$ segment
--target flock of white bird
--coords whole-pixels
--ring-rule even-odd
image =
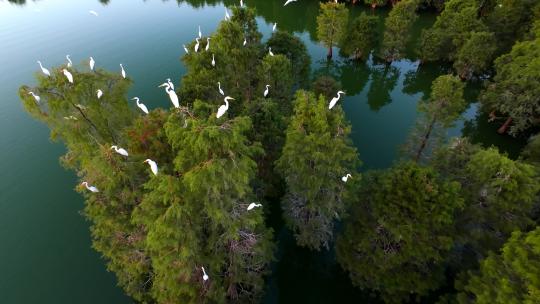
[[[171,102],[175,108],[180,108],[179,99],[175,91],[174,85],[169,77],[163,84],[157,87],[164,87],[165,91],[168,95]],[[234,100],[234,98],[225,95],[220,82],[217,82],[219,92],[224,98],[224,105],[219,106],[216,116],[219,119],[226,113],[229,107],[229,100]],[[158,175],[158,166],[156,162],[150,159],[146,159],[144,163],[148,164],[152,173],[156,176]],[[129,153],[123,148],[114,145],[109,148],[124,157],[128,157]],[[149,111],[145,104],[141,103],[138,97],[131,98],[136,102],[137,107],[146,114],[149,114]],[[194,47],[194,52],[197,53],[200,47],[200,41],[202,37],[201,27],[199,25],[198,30],[198,37],[195,38],[196,43]],[[74,77],[70,71],[65,68],[61,70],[69,83],[74,84]],[[328,108],[332,109],[340,99],[341,95],[346,93],[342,91],[338,91],[337,96],[331,100]],[[99,192],[98,188],[89,184],[86,181],[81,183],[89,191],[95,193]],[[37,61],[43,74],[49,77],[51,76],[50,71],[44,67],[41,61]],[[89,69],[94,72],[96,62],[93,57],[89,57]],[[38,104],[41,100],[40,96],[31,91],[27,93],[32,96]],[[256,203],[251,203],[247,208],[248,211],[258,207],[262,207],[262,204]],[[123,64],[119,64],[121,76],[125,79],[127,74],[124,68]],[[67,68],[71,68],[73,65],[70,55],[66,55],[67,64]],[[200,267],[203,273],[203,281],[207,281],[209,277],[206,272],[204,267]],[[210,37],[207,37],[206,42],[205,51],[210,51]],[[269,95],[269,91],[270,85],[266,85],[263,94],[265,98]],[[99,100],[104,94],[102,90],[98,89],[95,94]],[[346,183],[352,176],[350,173],[342,177],[342,181]],[[225,20],[230,20],[230,16],[226,8],[225,11]],[[88,12],[96,17],[100,15],[96,11],[91,10]],[[267,51],[270,56],[275,56],[270,46]],[[75,116],[63,117],[67,120],[77,120]],[[215,67],[216,63],[214,54],[212,54],[212,66]],[[298,0],[287,0],[283,6],[285,6]],[[277,28],[277,23],[274,23],[272,27],[273,33]],[[190,54],[188,48],[184,45],[183,46],[186,54]],[[243,46],[247,46],[247,40],[244,36]],[[240,7],[244,7],[243,0],[240,0]],[[81,104],[79,108],[85,108]]]

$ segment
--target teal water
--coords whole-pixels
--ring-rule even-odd
[[[204,35],[214,30],[225,15],[222,1],[202,1],[114,0],[110,1],[80,0],[0,1],[0,207],[0,303],[131,303],[117,286],[114,275],[106,271],[105,264],[91,247],[88,224],[79,213],[83,206],[82,198],[73,191],[77,181],[74,173],[63,169],[57,161],[64,151],[64,146],[48,141],[48,129],[28,116],[24,111],[17,95],[19,85],[36,83],[32,76],[40,70],[35,60],[41,60],[47,68],[65,63],[65,55],[70,54],[75,64],[85,64],[89,56],[94,56],[97,66],[119,71],[118,63],[123,63],[134,84],[129,97],[138,96],[150,108],[168,105],[168,99],[157,86],[167,77],[178,83],[185,70],[179,59],[183,52],[182,44],[193,40],[200,24]],[[312,57],[314,73],[335,75],[347,93],[343,106],[353,126],[352,136],[364,164],[363,169],[389,167],[399,156],[398,148],[405,140],[417,117],[416,102],[428,93],[431,81],[448,69],[434,65],[418,66],[412,47],[408,59],[386,66],[371,59],[364,63],[350,63],[337,55],[331,63],[326,62],[326,49],[316,42],[316,18],[318,7],[317,1],[299,1],[283,9],[282,1],[260,0],[246,0],[247,5],[257,9],[259,27],[266,39],[270,36],[272,23],[277,22],[278,28],[293,32],[305,42]],[[332,252],[314,254],[296,247],[289,233],[282,229],[275,232],[281,245],[277,255],[280,261],[273,266],[274,273],[269,279],[264,303],[344,303],[348,301],[362,302],[367,296],[351,286],[346,276],[334,261]],[[476,96],[481,84],[468,85],[467,97],[471,105],[462,118],[449,132],[450,136],[464,134],[485,145],[497,145],[515,157],[522,142],[496,134],[494,125],[486,124],[486,117],[477,114]],[[413,29],[415,37],[435,20],[434,14],[424,12]],[[350,14],[357,16],[362,9],[355,6]],[[383,10],[375,13],[382,19],[388,12]],[[88,14],[89,9],[98,11],[98,17]],[[237,5],[237,1],[224,1],[228,6]],[[272,226],[282,227],[278,219]]]

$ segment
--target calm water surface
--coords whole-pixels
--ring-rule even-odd
[[[139,96],[149,108],[169,105],[167,98],[156,86],[169,77],[178,82],[185,70],[178,57],[183,53],[182,45],[194,39],[199,23],[204,34],[214,31],[224,15],[224,4],[220,1],[202,1],[114,0],[110,1],[80,0],[0,1],[0,181],[0,303],[131,303],[117,286],[114,275],[106,271],[105,264],[91,247],[88,224],[79,213],[83,206],[82,198],[73,191],[77,181],[75,175],[59,166],[58,157],[64,153],[64,146],[48,141],[48,129],[28,116],[24,111],[17,96],[18,87],[23,84],[35,84],[33,76],[38,70],[37,59],[49,68],[63,63],[68,53],[77,65],[93,56],[99,66],[117,71],[121,62],[135,83],[129,96]],[[316,1],[300,1],[283,9],[281,0],[246,0],[247,5],[257,9],[259,27],[267,40],[273,23],[277,22],[279,28],[295,33],[305,42],[312,57],[314,74],[332,74],[341,81],[348,94],[344,102],[344,108],[353,126],[353,139],[359,150],[365,168],[387,168],[399,156],[398,149],[405,139],[416,118],[416,102],[428,93],[431,81],[446,70],[436,66],[418,66],[412,51],[407,59],[387,66],[370,59],[367,63],[353,64],[337,56],[331,64],[325,60],[326,50],[316,42],[316,18],[318,7]],[[331,303],[360,302],[368,297],[352,287],[334,260],[332,252],[314,254],[296,247],[290,234],[282,229],[280,219],[275,219],[273,223],[280,246],[277,255],[281,261],[273,266],[273,274],[269,281],[264,303]],[[516,155],[521,142],[497,135],[483,117],[477,117],[476,98],[480,85],[468,85],[467,96],[470,106],[464,116],[449,133],[453,135],[466,134],[476,142],[503,147],[512,155]],[[425,13],[421,16],[414,28],[415,37],[435,20],[435,15]],[[351,14],[358,15],[363,9],[353,8]],[[98,11],[99,17],[89,15],[88,10]],[[388,11],[376,11],[381,18],[385,17]],[[224,1],[229,7],[238,1]]]

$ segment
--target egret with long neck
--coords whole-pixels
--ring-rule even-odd
[[[346,93],[342,91],[338,91],[337,93],[337,97],[335,97],[331,100],[328,108],[331,109],[334,107],[341,97],[341,94],[345,94]]]
[[[233,100],[235,99],[229,96],[226,96],[224,99],[225,105],[220,106],[217,113],[216,117],[219,118],[225,114],[229,107],[229,103],[228,100]]]

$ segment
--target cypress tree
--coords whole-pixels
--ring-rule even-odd
[[[317,33],[318,39],[324,46],[328,48],[328,52],[327,57],[328,59],[332,58],[333,54],[332,48],[342,41],[346,31],[348,22],[348,10],[343,3],[328,2],[326,3],[320,3],[320,12],[317,18]]]
[[[361,15],[354,19],[346,34],[340,44],[341,45],[340,52],[343,56],[350,57],[357,60],[364,59],[368,57],[371,51],[375,46],[377,39],[377,31],[378,17],[368,15],[362,11]]]
[[[352,181],[359,178],[355,173],[359,162],[356,150],[348,137],[352,128],[345,120],[343,111],[339,105],[328,111],[328,102],[321,94],[318,99],[312,92],[300,91],[296,94],[294,113],[286,133],[286,142],[281,156],[275,166],[285,180],[287,188],[285,196],[282,201],[282,206],[287,226],[292,229],[299,245],[318,250],[322,247],[328,248],[333,235],[334,220],[338,220],[345,214],[347,203],[346,197],[348,189],[347,184],[342,181],[342,177],[349,173],[354,174]]]
[[[416,10],[418,6],[418,0],[404,0],[399,2],[393,7],[385,21],[385,30],[381,48],[381,57],[385,59],[388,63],[399,59],[403,58],[404,54],[410,35],[409,33],[414,23],[418,17]]]

